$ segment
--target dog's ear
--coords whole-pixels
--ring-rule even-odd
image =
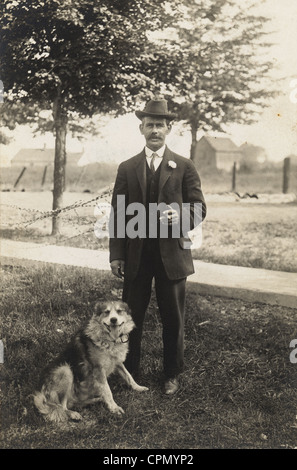
[[[122,301],[121,300],[121,305],[123,309],[124,310],[125,310],[127,314],[131,315],[131,310],[127,303],[126,303]]]
[[[99,315],[103,312],[104,308],[104,303],[101,301],[97,301],[99,302],[96,302],[94,309],[94,313],[95,315]]]

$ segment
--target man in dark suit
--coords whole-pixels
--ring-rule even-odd
[[[113,225],[110,240],[110,262],[112,271],[117,277],[124,278],[123,299],[130,307],[136,327],[130,335],[130,346],[125,365],[133,375],[138,375],[139,371],[143,322],[150,299],[153,277],[155,281],[156,295],[163,328],[163,363],[165,379],[165,393],[171,395],[179,389],[178,375],[184,370],[184,326],[185,304],[185,285],[187,276],[194,272],[189,240],[183,228],[192,229],[203,220],[206,214],[206,208],[199,177],[193,162],[172,152],[165,144],[166,138],[171,129],[171,122],[175,117],[168,112],[166,100],[150,100],[142,111],[136,111],[136,116],[141,120],[140,131],[146,140],[146,145],[142,152],[119,165],[112,200],[113,215],[112,220]]]

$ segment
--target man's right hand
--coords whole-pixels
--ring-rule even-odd
[[[112,260],[110,264],[112,272],[115,276],[122,279],[124,276],[124,272],[125,264],[124,260],[120,260],[122,259],[118,260]]]

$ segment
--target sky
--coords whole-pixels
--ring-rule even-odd
[[[274,31],[271,39],[275,45],[270,50],[270,57],[275,65],[274,70],[271,71],[271,80],[277,80],[279,95],[273,99],[254,125],[230,125],[227,129],[227,134],[238,146],[245,142],[264,147],[270,160],[279,161],[291,154],[297,155],[297,0],[257,0],[259,13],[271,18],[269,29]],[[80,164],[85,164],[97,161],[113,161],[120,162],[139,152],[144,144],[143,138],[138,131],[139,121],[133,113],[126,116],[111,120],[102,131],[103,136],[99,139],[90,139],[82,144],[68,135],[67,140],[67,148],[69,152],[84,151],[84,156]],[[7,165],[20,148],[43,148],[45,143],[48,148],[54,148],[54,140],[52,135],[34,137],[25,126],[20,126],[11,134],[14,138],[13,142],[7,146],[0,145],[0,165]],[[187,132],[180,136],[181,125],[175,125],[167,142],[173,150],[185,156],[189,156],[191,140],[190,133]],[[198,133],[198,140],[204,133]]]

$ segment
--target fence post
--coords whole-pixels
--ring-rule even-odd
[[[22,167],[24,168],[21,170],[21,172],[18,177],[14,184],[14,188],[17,186],[21,179],[23,175],[26,170],[26,167]]]
[[[286,157],[284,160],[283,169],[283,193],[285,194],[288,192],[289,186],[290,166],[290,157]]]
[[[232,191],[235,191],[236,189],[236,162],[234,162],[232,172]]]
[[[45,182],[47,170],[47,165],[45,165],[43,173],[42,181],[41,186],[43,187]]]
[[[86,169],[86,165],[84,166],[83,167],[79,175],[75,184],[76,188],[80,183],[81,181]]]

